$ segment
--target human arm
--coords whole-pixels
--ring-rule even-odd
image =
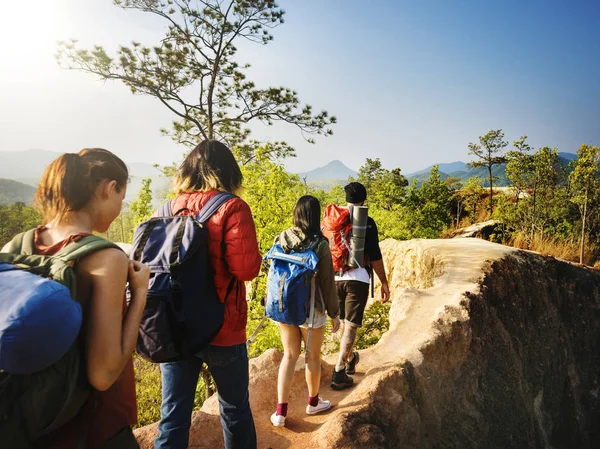
[[[231,201],[227,204],[224,234],[225,254],[225,259],[229,270],[231,274],[241,281],[250,281],[258,275],[262,260],[259,251],[254,221],[249,206],[242,200],[238,198]]]
[[[339,317],[332,317],[334,318],[330,318],[332,327],[331,331],[333,332],[331,333],[337,333],[340,328],[340,321]]]
[[[388,301],[390,297],[390,292],[388,282],[386,275],[384,264],[382,259],[374,261],[371,261],[371,266],[376,274],[381,283],[381,294],[382,302],[384,303]]]
[[[390,292],[382,255],[379,244],[378,230],[375,222],[370,216],[367,221],[367,229],[365,246],[365,250],[369,258],[370,265],[377,276],[381,283],[381,294],[382,302],[387,302],[390,297]]]
[[[87,308],[86,342],[85,340],[87,373],[91,386],[100,391],[108,390],[117,379],[132,356],[137,340],[140,321],[146,302],[149,273],[149,268],[138,262],[130,261],[122,251],[115,249],[107,249],[92,254],[84,258],[78,265],[78,274],[84,277],[91,289],[91,293]],[[124,304],[125,286],[129,279],[132,296],[129,306],[124,314]]]

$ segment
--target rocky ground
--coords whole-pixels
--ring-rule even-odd
[[[251,362],[251,402],[257,428],[259,448],[600,448],[600,272],[477,239],[440,240],[384,241],[382,247],[392,290],[393,303],[390,312],[390,328],[377,345],[362,352],[356,375],[357,386],[342,392],[333,392],[329,387],[333,358],[323,361],[322,396],[333,401],[334,406],[329,413],[310,417],[304,414],[306,399],[302,360],[298,364],[286,428],[273,428],[268,420],[276,404],[276,375],[281,354],[272,349]],[[216,398],[210,398],[194,417],[189,448],[223,448]],[[138,429],[136,433],[142,449],[152,447],[156,425]]]

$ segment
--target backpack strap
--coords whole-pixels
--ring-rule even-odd
[[[310,296],[309,320],[308,327],[308,333],[305,350],[305,363],[308,364],[310,349],[312,338],[312,334],[314,323],[315,302],[316,294],[316,272],[311,276],[310,287],[311,291]]]
[[[6,252],[18,254],[30,255],[34,255],[34,238],[35,228],[19,234],[12,239],[8,245],[8,248]]]
[[[197,215],[196,220],[201,223],[205,223],[222,205],[231,199],[237,197],[231,193],[223,192],[219,192],[211,198],[209,200],[202,208]]]
[[[70,244],[54,255],[54,257],[58,258],[66,262],[75,261],[89,254],[102,249],[113,248],[123,251],[119,246],[100,237],[96,236],[86,236],[78,241]]]
[[[172,217],[173,215],[171,209],[171,200],[161,204],[158,209],[157,214],[158,217]]]

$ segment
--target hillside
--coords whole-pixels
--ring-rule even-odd
[[[487,168],[468,169],[466,163],[459,161],[458,162],[433,164],[438,166],[442,179],[450,177],[458,178],[463,183],[472,177],[479,176],[483,181],[483,186],[489,186],[488,178],[489,176]],[[492,173],[497,179],[494,184],[500,187],[505,187],[510,185],[510,181],[506,177],[506,164],[502,164],[493,167]],[[406,175],[408,180],[416,179],[419,184],[426,180],[433,165],[425,169]],[[559,161],[565,166],[577,158],[576,154],[571,153],[559,152]]]
[[[17,202],[22,202],[28,205],[32,201],[36,190],[33,186],[10,179],[4,179],[0,178],[0,205],[5,205]]]

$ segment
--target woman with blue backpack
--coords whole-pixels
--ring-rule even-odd
[[[317,198],[308,195],[300,198],[295,207],[293,215],[294,226],[282,232],[275,240],[275,244],[267,256],[272,262],[269,275],[267,301],[267,315],[277,322],[284,350],[284,355],[280,365],[278,379],[278,402],[277,409],[271,416],[271,423],[275,426],[285,426],[290,392],[296,365],[303,340],[306,349],[307,361],[305,371],[308,394],[307,414],[312,415],[326,411],[332,406],[330,402],[319,397],[321,373],[321,348],[324,338],[326,324],[329,316],[332,324],[332,331],[336,332],[340,325],[339,316],[339,303],[335,287],[333,265],[328,241],[324,238],[320,230],[321,212],[320,204]],[[301,278],[295,283],[293,278],[296,274],[307,277]],[[304,266],[296,265],[297,260],[308,261]]]
[[[45,224],[16,237],[1,250],[6,269],[0,278],[0,289],[3,294],[0,304],[0,335],[11,325],[14,331],[8,344],[2,337],[1,352],[3,363],[16,355],[22,362],[0,372],[0,427],[3,444],[14,449],[33,447],[47,449],[81,448],[86,449],[131,449],[138,448],[131,426],[137,423],[136,394],[132,355],[136,344],[140,320],[145,306],[150,271],[147,266],[130,260],[118,246],[94,235],[105,232],[120,213],[128,182],[128,170],[122,160],[107,150],[94,148],[62,155],[46,168],[36,192],[35,201],[41,210]],[[30,283],[12,286],[11,279],[17,281],[28,276]],[[132,296],[128,305],[125,296],[127,282]],[[10,354],[11,346],[18,354]],[[11,408],[8,415],[4,406]]]

